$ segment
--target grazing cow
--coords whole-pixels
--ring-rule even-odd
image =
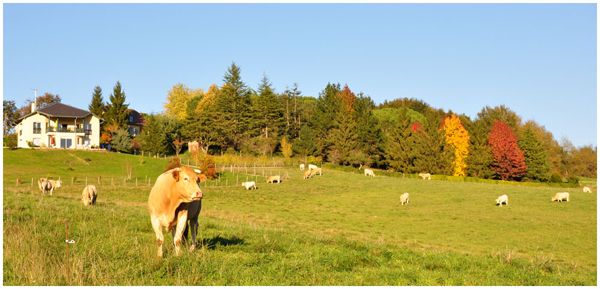
[[[308,166],[309,170],[315,169],[319,168],[315,165],[309,164]]]
[[[506,194],[500,196],[496,199],[496,203],[501,207],[504,202],[507,206],[508,204],[508,198]]]
[[[62,181],[60,180],[55,181],[53,180],[49,180],[45,178],[41,178],[38,180],[38,184],[40,191],[40,193],[43,194],[48,190],[51,196],[54,189],[57,189],[61,187]]]
[[[569,194],[568,192],[563,192],[559,193],[556,193],[554,197],[552,197],[552,200],[553,202],[558,200],[560,202],[565,199],[566,199],[568,203],[570,199]]]
[[[243,182],[241,185],[245,187],[247,191],[248,190],[253,189],[257,189],[256,185],[254,181],[250,181],[252,182]]]
[[[423,180],[428,179],[426,180],[431,180],[431,175],[428,173],[419,173],[419,176],[422,177]]]
[[[364,175],[367,176],[375,177],[374,171],[370,169],[364,169]]]
[[[305,169],[305,165],[304,164],[300,164],[300,169],[303,170]]]
[[[201,208],[201,201],[203,194],[198,183],[199,179],[194,170],[187,166],[175,168],[165,172],[158,177],[149,195],[148,203],[152,226],[155,233],[158,247],[158,256],[162,258],[163,254],[162,246],[164,242],[164,238],[162,229],[165,228],[167,232],[172,231],[176,256],[180,254],[180,246],[188,221],[190,222],[192,241],[191,250],[195,250],[195,242],[198,226],[198,218]]]
[[[409,193],[406,192],[400,196],[400,198],[402,205],[410,203],[409,202]]]
[[[592,193],[591,189],[589,187],[585,186],[584,188],[583,186],[583,192],[586,193]]]
[[[268,183],[275,183],[273,182],[281,183],[281,177],[278,175],[274,175],[276,176],[271,176],[265,181]]]
[[[83,190],[82,194],[82,198],[81,202],[86,206],[91,205],[95,205],[98,193],[95,185],[87,185]]]
[[[311,177],[312,177],[312,172],[313,171],[309,170],[305,172],[303,176],[303,179],[307,179]]]
[[[310,171],[310,175],[311,177],[317,174],[318,173],[320,175],[322,175],[322,171],[321,168],[317,168],[315,169],[314,169]]]

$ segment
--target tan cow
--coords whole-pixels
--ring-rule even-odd
[[[409,202],[409,193],[405,192],[407,193],[402,194],[400,197],[400,198],[402,205],[410,203]]]
[[[585,186],[584,188],[583,186],[583,192],[586,193],[592,193],[591,189],[589,187]]]
[[[81,202],[86,206],[91,205],[95,205],[98,193],[95,185],[88,185],[83,189]]]
[[[304,173],[303,178],[303,179],[307,179],[311,177],[312,177],[312,173],[311,170],[308,170]]]
[[[367,176],[375,177],[374,171],[370,169],[364,169],[364,175]]]
[[[152,226],[155,233],[158,247],[158,256],[162,258],[163,254],[162,246],[164,242],[164,238],[162,229],[165,228],[167,232],[172,231],[176,256],[180,254],[180,246],[188,220],[190,224],[192,235],[192,244],[190,250],[195,250],[195,242],[198,226],[198,218],[201,208],[201,201],[203,194],[199,186],[199,179],[194,170],[188,166],[168,170],[157,178],[149,196],[148,203]]]
[[[419,176],[422,177],[423,180],[428,179],[426,180],[431,180],[431,175],[428,173],[419,173]]]
[[[560,202],[565,199],[566,199],[568,203],[570,199],[569,194],[568,192],[563,192],[559,193],[556,193],[554,197],[552,197],[552,200],[553,202],[558,200]]]
[[[38,180],[38,184],[40,191],[40,193],[43,194],[48,190],[51,196],[54,189],[57,189],[61,187],[62,181],[60,180],[55,181],[53,180],[49,180],[45,178],[41,178]]]
[[[315,169],[314,169],[310,171],[310,175],[311,177],[317,174],[318,173],[320,175],[322,175],[322,170],[321,168],[317,168]]]
[[[281,183],[281,177],[278,175],[274,175],[276,176],[271,176],[265,181],[268,183],[275,183],[273,182]]]

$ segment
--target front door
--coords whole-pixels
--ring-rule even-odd
[[[60,147],[63,148],[70,148],[72,145],[72,139],[68,138],[64,139],[66,138],[61,138],[61,143]]]

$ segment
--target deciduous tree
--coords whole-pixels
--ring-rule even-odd
[[[445,118],[442,125],[445,130],[445,137],[446,145],[451,146],[454,150],[454,156],[452,164],[454,176],[465,176],[467,165],[465,160],[468,156],[469,150],[468,151],[470,137],[468,131],[465,129],[460,120],[454,113]]]
[[[527,168],[522,150],[518,147],[517,138],[513,130],[509,127],[507,123],[501,120],[497,120],[489,134],[489,143],[491,150],[493,161],[491,167],[502,180],[520,180],[521,177],[525,176],[527,172]]]

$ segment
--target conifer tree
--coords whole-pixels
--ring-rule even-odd
[[[94,114],[99,117],[103,117],[102,116],[104,112],[104,101],[102,95],[102,90],[100,86],[96,86],[94,89],[93,95],[92,96],[92,100],[88,107],[90,112]]]
[[[495,172],[490,168],[493,161],[490,147],[488,144],[489,137],[485,123],[479,119],[470,124],[467,128],[470,136],[469,155],[466,160],[467,164],[467,175],[478,178],[492,178],[495,176]]]
[[[107,110],[105,116],[106,124],[110,125],[114,127],[123,128],[127,127],[128,118],[129,114],[128,107],[129,104],[125,104],[126,97],[124,92],[119,81],[118,80],[113,89],[113,92],[110,96],[110,101],[107,106]]]
[[[283,118],[283,109],[272,88],[272,85],[266,75],[264,75],[258,88],[258,94],[256,103],[254,108],[260,129],[265,138],[273,137],[273,135],[270,136],[269,133],[276,132],[278,127],[281,125]]]
[[[522,138],[518,143],[520,148],[523,150],[523,154],[525,159],[525,163],[527,167],[527,173],[526,177],[530,179],[545,182],[549,181],[550,173],[550,168],[547,160],[546,151],[533,130],[530,126],[526,126]]]
[[[329,133],[329,137],[328,141],[332,144],[331,145],[330,151],[339,153],[339,161],[343,164],[348,164],[349,158],[351,152],[358,147],[358,142],[357,140],[358,136],[355,130],[356,125],[354,120],[349,113],[342,113],[336,118],[334,122],[334,126]]]

